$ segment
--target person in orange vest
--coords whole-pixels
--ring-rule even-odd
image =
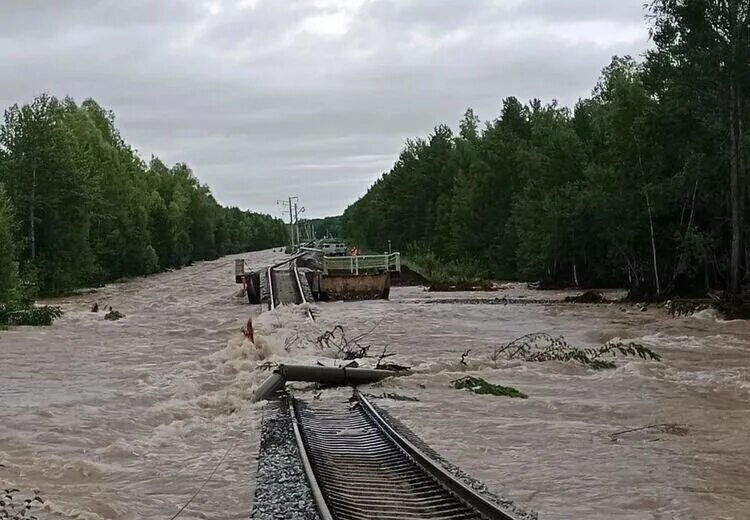
[[[352,248],[351,252],[351,256],[355,256],[354,257],[358,256],[359,251],[358,250],[355,245],[355,247]]]

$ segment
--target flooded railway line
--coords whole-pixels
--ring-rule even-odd
[[[336,406],[307,404],[289,397],[289,411],[306,474],[321,520],[407,519],[496,520],[516,520],[520,518],[484,497],[442,467],[388,424],[366,397],[355,391],[355,397],[349,402],[339,402]]]
[[[300,274],[299,269],[295,260],[290,260],[288,263],[278,266],[269,267],[266,272],[268,292],[268,304],[269,310],[273,310],[278,306],[293,304],[298,305],[308,303],[308,294],[310,290],[306,278]],[[314,321],[314,316],[309,308],[304,311],[310,320]]]
[[[521,518],[484,497],[441,466],[389,425],[367,398],[356,390],[353,399],[323,406],[297,400],[293,395],[280,390],[286,382],[283,374],[293,368],[302,373],[314,373],[312,381],[330,383],[338,378],[321,372],[337,370],[314,367],[286,367],[282,366],[260,387],[264,399],[278,394],[281,406],[288,406],[289,427],[293,430],[299,459],[319,520],[411,519],[480,520],[517,520]],[[265,272],[269,311],[285,305],[306,303],[305,291],[296,261],[292,259],[289,263],[269,267]],[[285,503],[276,499],[274,515],[293,518],[298,503]],[[256,504],[255,518],[267,518],[258,512],[268,509],[268,504]],[[260,489],[255,498],[263,501],[269,492]],[[342,368],[343,378],[339,384],[347,384],[346,368]],[[363,376],[351,374],[352,385]],[[309,319],[314,320],[312,313],[305,309]],[[269,472],[261,466],[258,473]],[[358,368],[351,368],[348,372],[359,372]],[[267,437],[279,434],[266,432]],[[371,381],[383,379],[381,375]]]
[[[415,434],[410,440],[446,468],[463,467],[495,494],[538,511],[541,518],[608,518],[620,520],[725,518],[744,519],[750,506],[750,450],[746,441],[750,415],[750,333],[745,322],[723,322],[707,311],[675,320],[664,309],[611,306],[461,304],[424,305],[428,299],[556,298],[572,294],[530,291],[524,287],[505,287],[501,293],[430,293],[421,287],[394,287],[389,299],[316,305],[317,322],[311,322],[297,306],[283,305],[268,313],[268,302],[251,306],[226,282],[239,255],[137,279],[49,302],[63,307],[65,315],[50,328],[17,328],[0,332],[4,361],[0,368],[3,406],[0,413],[0,484],[25,491],[40,489],[45,500],[44,518],[128,519],[170,516],[201,487],[229,445],[237,445],[186,513],[191,517],[223,516],[242,519],[257,505],[257,518],[318,518],[314,501],[303,498],[306,481],[286,406],[283,420],[274,418],[276,437],[266,435],[266,422],[278,404],[254,405],[250,399],[269,374],[264,364],[333,364],[334,353],[322,353],[313,340],[340,323],[352,337],[373,330],[367,341],[378,352],[386,344],[398,363],[415,368],[413,376],[378,383],[378,407]],[[598,344],[616,337],[643,343],[663,355],[663,362],[628,361],[611,370],[595,371],[568,363],[483,362],[478,358],[494,346],[538,330],[564,335],[574,345]],[[469,374],[524,390],[529,400],[481,396],[449,388],[452,380]],[[296,394],[313,408],[344,404],[351,391],[333,389]],[[249,270],[267,275],[267,266],[290,259],[288,255],[272,251],[242,255]],[[111,323],[89,310],[94,302],[121,309],[127,318]],[[684,435],[638,429],[645,424],[685,424]],[[254,345],[237,330],[251,315],[259,341]],[[280,449],[276,465],[267,465],[266,450]],[[292,503],[298,505],[295,515],[278,514]],[[467,367],[460,362],[462,352],[472,348]],[[413,401],[392,400],[384,395],[414,396]],[[611,433],[634,430],[613,439]]]

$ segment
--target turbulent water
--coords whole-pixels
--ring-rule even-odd
[[[708,310],[689,318],[671,319],[664,310],[612,306],[455,304],[435,302],[442,298],[560,297],[513,287],[491,294],[429,294],[417,288],[393,288],[390,301],[319,304],[317,324],[308,324],[298,307],[263,313],[236,296],[231,257],[124,283],[60,301],[66,315],[51,328],[21,328],[0,333],[0,483],[29,491],[38,487],[46,501],[41,517],[95,519],[169,518],[190,498],[229,450],[225,462],[180,518],[247,518],[251,510],[262,405],[250,405],[247,399],[266,373],[256,369],[260,363],[285,361],[334,363],[335,351],[320,351],[313,339],[341,323],[350,338],[370,331],[360,342],[378,353],[387,344],[395,362],[415,367],[417,374],[370,388],[371,394],[396,393],[420,398],[416,401],[378,400],[447,458],[503,496],[540,513],[541,518],[684,519],[747,519],[750,504],[750,328],[743,322],[720,322]],[[663,355],[663,361],[620,360],[616,369],[596,372],[569,362],[531,363],[489,360],[494,346],[536,330],[564,335],[571,344],[596,345],[615,337],[641,342]],[[477,395],[449,388],[450,380],[470,374],[515,387],[529,395],[527,400]],[[94,301],[126,313],[126,319],[110,323],[88,309]],[[280,253],[265,252],[245,255],[251,265],[268,265],[280,257]],[[252,314],[256,325],[256,346],[247,341],[239,329]],[[679,427],[616,433],[665,422]],[[320,399],[339,398],[345,390],[324,392]],[[465,366],[460,355],[470,349]]]

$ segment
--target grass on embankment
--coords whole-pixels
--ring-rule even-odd
[[[469,258],[448,261],[438,258],[436,254],[429,249],[408,246],[401,262],[406,266],[429,281],[429,290],[434,291],[457,291],[492,290],[492,284],[488,279],[488,274],[485,269],[481,268],[474,259]]]

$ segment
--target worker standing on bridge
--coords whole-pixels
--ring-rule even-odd
[[[356,246],[351,249],[351,256],[355,257],[358,256],[359,251],[358,250]]]

